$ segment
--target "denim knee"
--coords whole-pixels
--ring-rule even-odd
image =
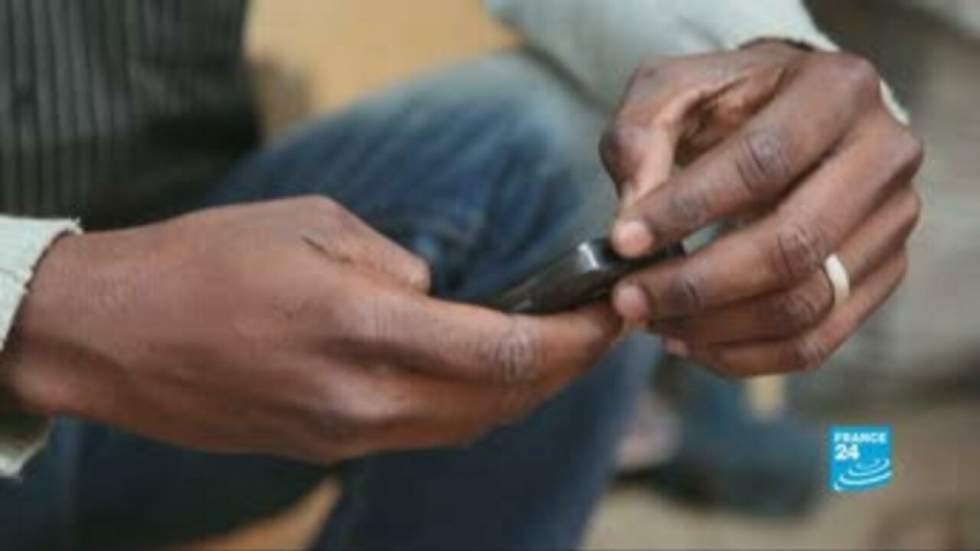
[[[594,113],[580,102],[569,88],[540,63],[519,51],[474,60],[369,97],[339,114],[313,121],[242,164],[215,194],[217,204],[317,193],[336,199],[385,234],[427,259],[432,266],[437,293],[458,298],[472,298],[508,283],[572,242],[600,233],[612,210],[612,187],[602,182],[594,142],[598,132]]]

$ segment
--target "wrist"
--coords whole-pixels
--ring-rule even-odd
[[[98,338],[98,309],[114,286],[111,273],[119,273],[119,261],[127,257],[106,247],[106,242],[114,242],[112,235],[125,232],[62,235],[52,243],[36,265],[26,293],[21,302],[0,358],[0,393],[4,397],[3,402],[18,410],[45,415],[84,414],[83,404],[89,401],[85,394],[94,388],[93,354],[89,345]]]
[[[56,392],[59,386],[52,376],[59,362],[55,361],[55,352],[60,349],[56,333],[58,313],[55,306],[70,289],[66,276],[70,269],[67,265],[76,254],[77,241],[86,237],[65,235],[58,238],[52,243],[36,265],[26,293],[22,299],[0,358],[0,390],[4,397],[4,404],[11,404],[14,409],[48,415],[61,413],[65,406],[64,385],[61,392]]]

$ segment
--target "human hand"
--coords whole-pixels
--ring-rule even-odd
[[[379,451],[463,443],[533,408],[591,366],[618,333],[618,316],[603,306],[542,318],[511,316],[427,297],[428,273],[424,262],[384,238],[338,204],[315,197],[206,210],[162,223],[128,230],[65,237],[56,242],[41,263],[0,366],[0,386],[24,408],[50,414],[67,413],[191,447],[223,452],[263,452],[319,462],[334,461]]]
[[[665,336],[668,350],[692,357],[728,375],[751,375],[805,369],[819,365],[885,300],[902,279],[907,269],[906,241],[917,222],[921,204],[911,182],[923,159],[922,143],[891,115],[881,96],[879,75],[868,61],[849,54],[812,52],[779,42],[763,42],[739,51],[667,59],[637,70],[600,146],[605,164],[620,188],[622,200],[613,231],[613,246],[624,256],[635,256],[676,241],[716,220],[738,221],[739,227],[684,259],[658,265],[619,282],[612,298],[619,314]],[[832,285],[821,269],[826,258],[836,253],[850,275],[850,298],[835,306]]]

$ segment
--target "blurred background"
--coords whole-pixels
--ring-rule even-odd
[[[728,383],[690,378],[695,369],[678,363],[659,375],[660,388],[647,405],[647,418],[638,423],[640,462],[624,465],[624,474],[610,490],[591,529],[586,545],[595,549],[704,548],[980,548],[980,318],[980,26],[980,1],[933,0],[838,2],[810,2],[819,25],[838,43],[873,59],[911,113],[914,128],[926,139],[927,161],[919,181],[926,203],[924,220],[912,243],[913,267],[905,285],[887,307],[823,370],[790,379],[759,380],[740,390],[749,412],[764,426],[789,419],[803,441],[760,431],[690,468],[692,460],[677,460],[688,438],[726,438],[726,427],[701,419],[690,428],[699,411],[687,409],[700,392],[732,393]],[[362,95],[428,69],[519,43],[520,39],[487,16],[478,0],[290,0],[255,0],[247,38],[269,140],[297,122],[344,107]],[[896,476],[891,486],[865,494],[832,495],[826,489],[822,435],[830,424],[891,424],[894,434]],[[328,483],[287,514],[201,545],[219,548],[259,548],[301,546],[327,512],[339,489]],[[810,453],[807,468],[793,461],[794,453]]]

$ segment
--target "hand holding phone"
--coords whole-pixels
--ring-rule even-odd
[[[606,297],[618,280],[629,274],[658,262],[684,255],[683,245],[676,244],[639,258],[626,259],[614,252],[607,237],[586,240],[546,264],[527,279],[486,301],[485,305],[505,312],[539,314],[552,313],[570,309]]]

